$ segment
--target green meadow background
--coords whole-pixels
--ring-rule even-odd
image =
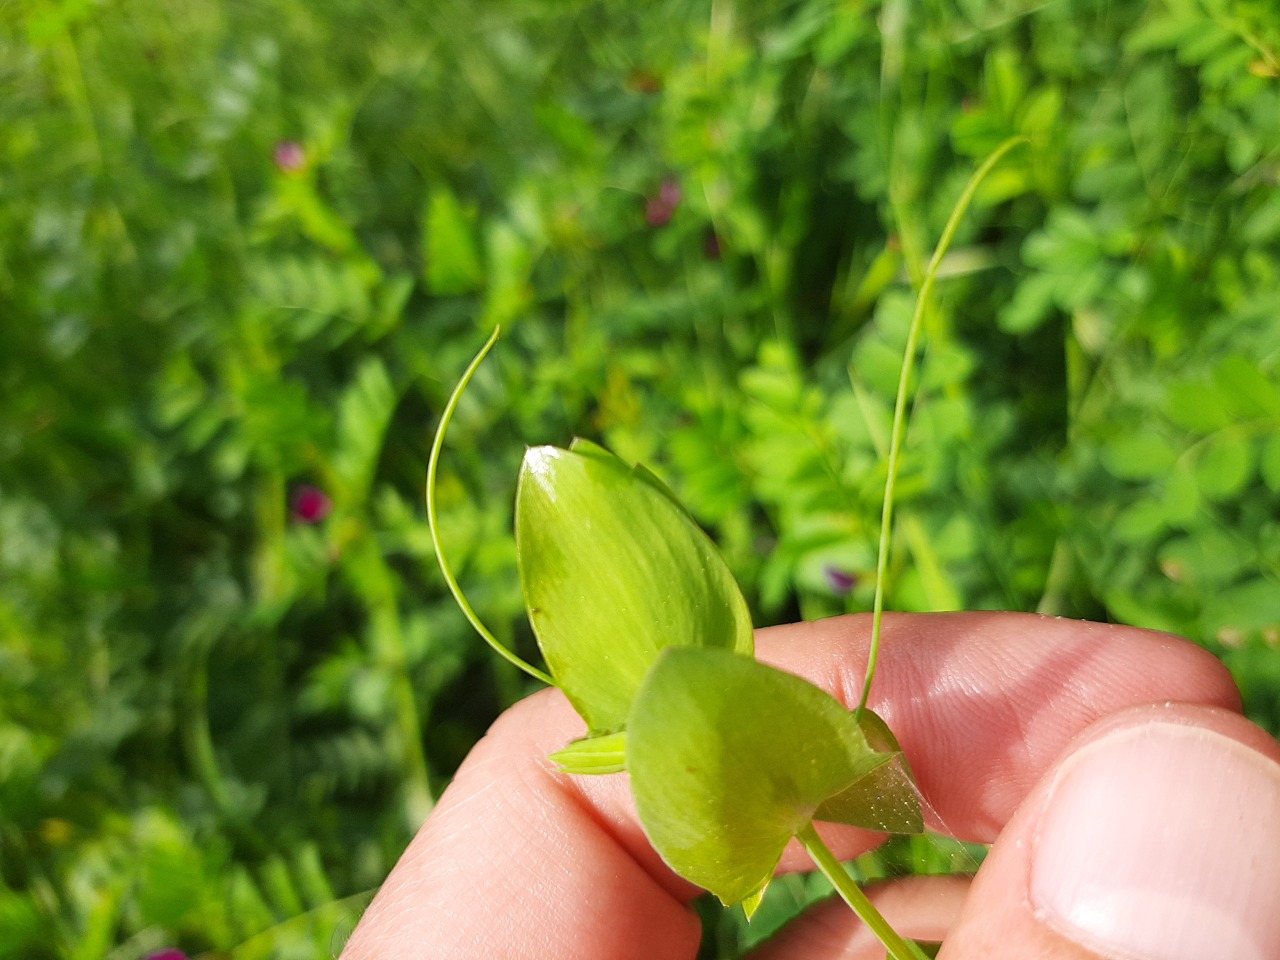
[[[530,683],[487,652],[448,597],[431,549],[422,497],[430,435],[456,377],[496,323],[505,334],[460,407],[441,469],[442,528],[467,593],[499,636],[536,658],[522,608],[511,530],[513,488],[524,446],[587,437],[656,470],[722,546],[762,625],[869,608],[889,417],[915,286],[961,186],[988,151],[1014,133],[1030,138],[985,183],[943,267],[912,408],[888,596],[891,609],[1007,608],[1136,624],[1185,634],[1226,659],[1257,722],[1280,731],[1280,27],[1271,0],[595,0],[183,0],[0,0],[0,959],[132,960],[169,948],[200,958],[330,958],[475,739]],[[708,908],[706,957],[730,957],[759,934]],[[900,845],[894,869],[919,868],[928,851]]]

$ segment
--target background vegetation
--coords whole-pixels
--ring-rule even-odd
[[[1271,0],[789,0],[785,2],[568,0],[264,0],[0,0],[0,958],[134,958],[168,946],[207,958],[330,956],[471,743],[527,685],[474,639],[436,574],[421,501],[427,445],[444,396],[493,323],[509,331],[460,409],[442,476],[441,509],[464,584],[488,622],[528,648],[510,531],[513,486],[523,445],[588,436],[656,469],[721,543],[762,624],[868,608],[887,423],[914,283],[963,181],[989,149],[1016,131],[1032,138],[989,181],[945,266],[905,457],[890,604],[893,609],[1009,608],[1121,621],[1184,633],[1223,656],[1241,682],[1252,718],[1280,730],[1280,36]],[[736,950],[736,927],[714,919],[716,951]]]

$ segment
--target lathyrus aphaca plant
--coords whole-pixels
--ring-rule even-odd
[[[596,444],[577,439],[567,448],[536,446],[525,452],[514,505],[517,558],[529,620],[549,673],[527,663],[499,642],[474,613],[458,585],[439,541],[434,492],[437,465],[449,422],[462,392],[499,336],[495,331],[462,377],[442,415],[429,462],[426,505],[438,558],[448,586],[474,627],[502,657],[563,693],[587,725],[587,734],[550,756],[567,776],[628,773],[639,819],[654,849],[677,874],[715,894],[726,905],[742,902],[748,917],[755,911],[788,842],[798,838],[834,887],[881,940],[894,960],[920,960],[924,952],[891,929],[820,838],[813,825],[818,820],[901,834],[923,830],[922,804],[908,765],[888,725],[866,706],[877,659],[897,457],[904,428],[907,389],[923,313],[942,256],[981,178],[1019,141],[1011,139],[980,166],[956,205],[923,279],[907,345],[895,409],[882,520],[871,651],[861,701],[853,710],[805,680],[755,660],[749,607],[716,547],[665,485],[645,467],[630,465]]]

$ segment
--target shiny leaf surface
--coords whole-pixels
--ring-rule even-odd
[[[636,699],[628,730],[627,765],[641,822],[656,850],[677,873],[731,903],[753,897],[768,882],[787,842],[811,822],[820,805],[892,759],[872,749],[852,713],[831,696],[801,678],[724,650],[670,649],[661,655]]]
[[[518,560],[530,620],[551,674],[595,735],[623,729],[635,694],[659,651],[670,645],[718,647],[750,655],[753,642],[749,611],[736,582],[711,541],[651,472],[630,466],[601,447],[579,441],[569,450],[544,445],[527,451],[519,479],[515,519]]]

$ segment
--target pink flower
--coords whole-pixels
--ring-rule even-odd
[[[302,145],[296,141],[286,140],[278,143],[273,152],[273,160],[277,168],[285,174],[292,174],[300,172],[305,166],[307,159],[305,151]]]
[[[645,219],[647,224],[652,227],[662,227],[669,223],[681,203],[683,196],[682,188],[679,182],[673,178],[668,177],[662,181],[657,194],[647,199],[645,209]]]
[[[333,505],[330,497],[321,490],[311,485],[301,485],[295,490],[292,500],[292,512],[295,519],[301,523],[314,524],[323,520],[331,513]]]
[[[188,960],[187,955],[181,950],[174,948],[167,948],[146,955],[145,960]]]

